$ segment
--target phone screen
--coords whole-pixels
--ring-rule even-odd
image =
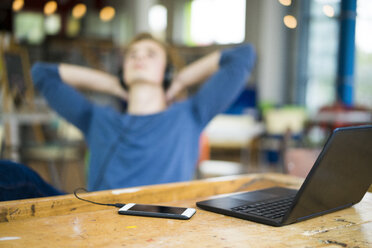
[[[136,204],[128,210],[133,211],[147,212],[158,213],[163,213],[178,214],[182,214],[186,209],[187,208],[175,207],[160,206],[150,205],[146,205]]]

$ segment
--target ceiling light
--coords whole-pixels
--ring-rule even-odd
[[[110,6],[105,6],[107,7],[102,8],[99,15],[101,20],[105,22],[107,22],[113,19],[115,15],[115,10],[114,8]]]
[[[87,8],[85,4],[80,3],[75,6],[74,7],[72,11],[72,16],[77,19],[79,19],[83,17],[86,13]]]
[[[324,5],[322,9],[324,14],[328,17],[334,17],[335,13],[334,8],[332,6],[328,5]]]
[[[285,26],[291,29],[293,29],[297,27],[297,20],[294,16],[290,15],[285,16],[283,19],[283,23],[284,21]]]
[[[46,3],[44,7],[44,14],[47,15],[47,16],[52,14],[56,12],[57,8],[57,2],[55,1],[50,1]]]
[[[285,6],[290,6],[292,2],[291,0],[278,0],[280,4],[281,4]]]
[[[24,4],[24,0],[14,0],[12,6],[13,11],[15,12],[19,11],[23,8]]]

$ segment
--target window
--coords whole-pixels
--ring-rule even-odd
[[[150,8],[149,13],[148,19],[149,23],[150,29],[155,32],[163,32],[166,30],[167,24],[167,9],[162,5],[155,5]]]
[[[338,18],[340,10],[340,0],[311,0],[310,5],[310,10],[308,59],[306,93],[306,106],[310,112],[314,112],[323,106],[332,104],[336,98],[336,88],[337,66],[339,32]]]
[[[148,23],[152,34],[156,37],[160,39],[165,39],[167,24],[167,10],[165,6],[161,5],[154,5],[149,9],[148,18]]]
[[[18,40],[27,42],[31,44],[38,44],[42,43],[45,37],[44,24],[44,18],[43,14],[39,13],[31,12],[18,12],[15,16],[15,21],[14,30],[15,36]]]
[[[49,35],[54,35],[61,31],[61,19],[60,15],[56,14],[52,14],[50,15],[45,17],[44,21],[44,25],[45,33]]]
[[[246,11],[245,0],[194,0],[189,4],[188,15],[189,19],[188,28],[188,37],[186,43],[189,45],[209,45],[215,43],[219,44],[238,43],[243,42],[245,37],[245,15]]]
[[[372,41],[372,34],[371,30],[372,24],[372,0],[358,0],[357,5],[356,33],[356,53],[355,76],[355,104],[364,105],[370,107],[372,107]]]

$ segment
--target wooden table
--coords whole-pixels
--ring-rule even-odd
[[[73,195],[25,200],[4,202],[0,203],[0,247],[183,247],[316,247],[372,247],[372,194],[368,192],[361,202],[353,207],[306,221],[282,227],[272,227],[197,209],[196,214],[189,220],[179,220],[117,215],[117,208],[94,205],[75,199]],[[104,202],[129,202],[170,205],[175,206],[196,207],[195,202],[212,195],[247,190],[254,190],[276,185],[297,188],[301,185],[302,180],[291,176],[276,174],[252,174],[250,175],[227,177],[182,183],[169,184],[135,188],[87,193],[82,195],[89,199]]]

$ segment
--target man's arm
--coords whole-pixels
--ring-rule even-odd
[[[112,75],[101,71],[80,66],[67,64],[59,64],[59,71],[61,78],[64,82],[77,89],[82,90],[91,90],[103,93],[112,95],[123,99],[127,99],[127,93],[120,85],[118,77]]]
[[[220,51],[216,51],[199,59],[182,69],[175,77],[172,82],[171,86],[166,94],[167,101],[171,101],[178,93],[184,89],[193,85],[204,81],[218,70],[221,53]]]
[[[62,81],[59,71],[59,65],[57,64],[43,63],[39,62],[34,64],[31,71],[33,82],[36,88],[44,97],[47,101],[49,106],[57,112],[58,114],[77,127],[85,134],[89,131],[90,123],[94,107],[92,103],[85,98],[77,89]]]
[[[193,113],[196,119],[203,127],[216,115],[226,110],[241,93],[245,86],[255,63],[255,52],[253,47],[247,43],[239,46],[221,51],[219,56],[214,57],[216,60],[218,57],[217,66],[212,67],[216,72],[211,75],[190,100]],[[206,74],[210,73],[212,70],[206,72]],[[210,61],[216,62],[211,59]]]

